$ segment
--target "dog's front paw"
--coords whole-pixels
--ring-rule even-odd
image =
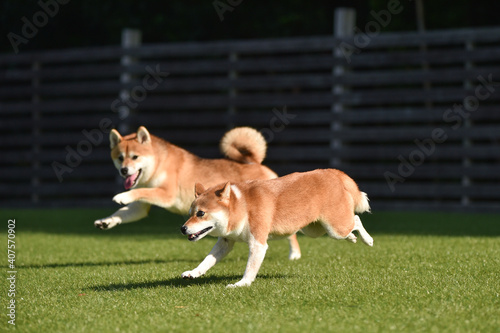
[[[133,195],[131,191],[127,191],[129,192],[123,192],[114,196],[112,200],[117,203],[123,205],[127,205],[135,201]]]
[[[120,222],[113,218],[108,217],[108,218],[101,219],[97,220],[94,222],[94,226],[99,229],[104,230],[110,229],[114,227],[120,223]]]
[[[301,255],[300,251],[290,251],[288,259],[291,260],[299,260],[301,257]]]
[[[182,275],[181,275],[183,279],[194,279],[200,277],[202,274],[199,272],[195,270],[191,270],[193,271],[187,271],[182,273]]]

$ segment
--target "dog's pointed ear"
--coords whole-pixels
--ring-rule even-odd
[[[229,201],[231,189],[231,185],[230,182],[227,182],[220,190],[216,192],[220,199],[218,200],[223,201]]]
[[[148,131],[144,126],[140,126],[137,132],[137,139],[139,143],[144,144],[149,144],[151,141],[151,137]]]
[[[196,183],[195,186],[195,198],[196,198],[201,194],[204,192],[205,192],[205,190],[204,186],[200,183]]]
[[[122,141],[122,137],[119,132],[115,129],[111,130],[109,138],[110,142],[110,148],[112,149]]]

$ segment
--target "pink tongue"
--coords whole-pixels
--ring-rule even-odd
[[[137,178],[138,174],[138,172],[134,174],[127,177],[126,178],[124,184],[125,189],[130,189],[134,184]]]

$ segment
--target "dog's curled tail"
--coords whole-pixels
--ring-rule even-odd
[[[265,157],[267,148],[267,145],[265,140],[261,133],[254,129],[249,127],[237,127],[227,132],[221,140],[220,145],[221,152],[228,158],[243,163],[256,163],[261,164]]]
[[[359,190],[359,188],[355,181],[344,173],[341,172],[343,182],[345,189],[349,192],[353,199],[354,203],[354,209],[355,213],[371,212],[371,210],[368,197],[366,193]]]
[[[355,212],[357,213],[370,212],[371,210],[371,208],[369,204],[369,200],[367,194],[358,190],[359,191],[358,200],[355,204]]]

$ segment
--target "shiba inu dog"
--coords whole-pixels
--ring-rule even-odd
[[[181,148],[150,134],[146,128],[141,126],[136,133],[122,137],[118,131],[114,130],[110,131],[110,140],[111,156],[115,166],[124,180],[124,186],[127,191],[114,196],[113,201],[126,206],[120,209],[110,216],[95,221],[94,226],[100,229],[110,229],[119,224],[140,220],[148,215],[151,205],[155,205],[166,209],[174,213],[187,215],[191,204],[195,197],[193,191],[196,182],[201,182],[211,186],[224,181],[238,182],[255,179],[272,179],[278,177],[272,170],[261,164],[265,157],[267,146],[265,140],[261,134],[254,129],[246,127],[236,128],[226,133],[221,141],[220,147],[226,158],[222,159],[204,159],[196,156]],[[301,255],[296,236],[292,235],[289,239],[290,243],[289,259],[299,259]]]
[[[249,286],[255,279],[268,247],[267,242],[268,238],[292,235],[300,230],[305,234],[312,237],[318,237],[326,233],[334,239],[346,239],[355,243],[357,239],[352,231],[357,231],[365,244],[373,247],[373,239],[364,228],[357,213],[370,211],[367,195],[360,191],[354,180],[341,171],[333,169],[320,169],[309,172],[296,173],[270,180],[256,180],[233,184],[228,182],[205,189],[200,183],[195,186],[195,199],[191,206],[189,219],[181,228],[181,232],[186,235],[190,241],[197,241],[208,235],[220,237],[207,257],[194,270],[183,272],[182,277],[188,279],[200,277],[232,250],[234,243],[238,240],[249,244],[249,257],[243,278],[238,282],[227,287]]]

